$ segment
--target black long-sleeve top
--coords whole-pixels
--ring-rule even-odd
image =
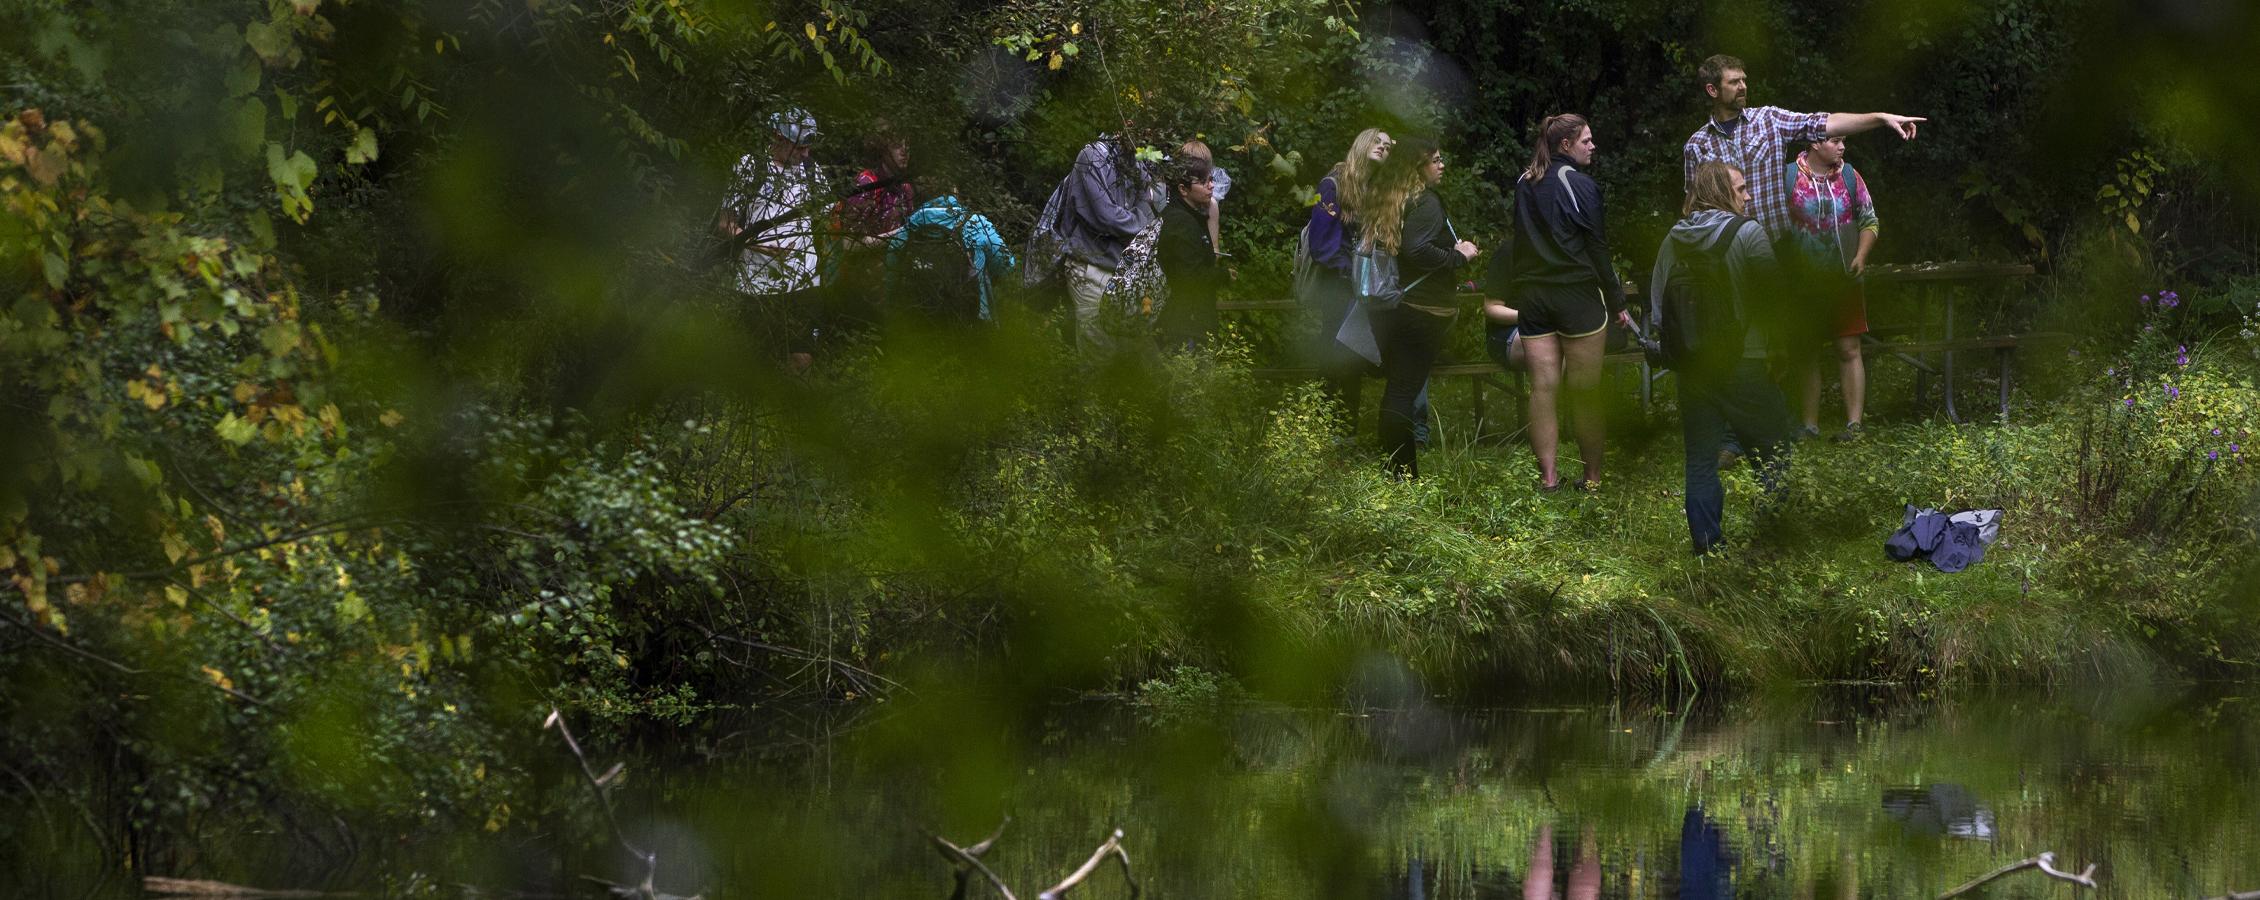
[[[1156,257],[1169,287],[1169,300],[1162,313],[1161,329],[1170,338],[1188,338],[1214,329],[1217,320],[1216,301],[1223,276],[1207,228],[1207,210],[1195,210],[1180,196],[1171,200],[1161,214],[1161,227],[1156,243]]]
[[[1553,160],[1540,180],[1518,179],[1515,188],[1515,232],[1512,255],[1512,278],[1514,285],[1594,285],[1600,287],[1612,314],[1623,308],[1621,282],[1614,271],[1606,234],[1604,205],[1597,183],[1565,160]]]
[[[1443,201],[1432,191],[1423,191],[1408,201],[1403,215],[1397,262],[1401,284],[1410,286],[1405,293],[1404,302],[1439,312],[1455,312],[1454,298],[1457,286],[1457,270],[1467,262],[1456,248],[1458,239],[1452,228]]]

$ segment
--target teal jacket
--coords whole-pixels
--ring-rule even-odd
[[[967,209],[952,195],[943,195],[928,200],[904,219],[903,226],[894,233],[888,244],[888,269],[891,279],[897,252],[906,244],[913,231],[923,228],[936,228],[956,232],[968,254],[980,287],[980,317],[984,320],[992,319],[991,300],[992,275],[1006,272],[1015,262],[1004,241],[989,219]]]

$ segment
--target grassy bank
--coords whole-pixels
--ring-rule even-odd
[[[1103,689],[1186,665],[1291,696],[1332,684],[1359,654],[1380,649],[1477,691],[1518,684],[1603,683],[1630,690],[1810,679],[1869,679],[1912,682],[2069,681],[2148,675],[2211,677],[2242,671],[2255,620],[2239,589],[2251,543],[2251,475],[2238,444],[2255,407],[2245,342],[2231,336],[2179,364],[2171,347],[2139,376],[2098,359],[2094,378],[2051,362],[2014,426],[1880,423],[1860,443],[1800,445],[1786,497],[1763,517],[1746,469],[1729,475],[1729,553],[1693,559],[1681,510],[1680,445],[1669,399],[1648,420],[1622,410],[1602,492],[1541,494],[1520,443],[1470,440],[1452,388],[1439,390],[1440,429],[1414,483],[1383,478],[1370,433],[1345,438],[1315,389],[1258,383],[1232,354],[1090,369],[1033,356],[1020,371],[951,369],[953,356],[879,355],[865,383],[835,386],[876,401],[840,414],[829,435],[890,435],[811,493],[842,501],[834,508],[892,512],[833,520],[838,530],[799,546],[856,548],[862,558],[819,550],[814,567],[850,589],[822,607],[887,620],[905,590],[854,590],[853,578],[876,558],[918,573],[939,618],[979,622],[1007,659],[1054,674],[1061,685]],[[1907,505],[2005,509],[2002,537],[1981,565],[1959,575],[1887,560],[1881,547]],[[932,498],[945,512],[923,523],[903,517],[907,495]]]

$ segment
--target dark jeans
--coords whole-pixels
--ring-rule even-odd
[[[1719,450],[1730,437],[1749,449],[1753,467],[1769,497],[1779,490],[1788,465],[1793,422],[1784,394],[1770,381],[1764,360],[1742,359],[1730,369],[1705,373],[1683,372],[1678,375],[1685,454],[1685,508],[1695,553],[1707,553],[1721,541],[1724,495],[1718,469]]]
[[[1405,477],[1417,477],[1417,431],[1425,414],[1419,403],[1434,364],[1441,351],[1443,340],[1452,317],[1432,315],[1404,305],[1374,317],[1385,380],[1377,429],[1384,449],[1389,453],[1390,471]]]

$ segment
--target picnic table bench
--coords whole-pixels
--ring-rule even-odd
[[[1874,332],[1864,337],[1871,358],[1895,358],[1910,364],[1917,371],[1916,392],[1918,398],[1931,394],[1930,379],[1936,377],[1945,412],[1950,422],[1963,422],[1955,402],[1958,353],[1992,352],[1999,374],[1999,422],[2009,422],[2014,374],[2012,354],[2022,345],[2069,343],[2071,335],[2041,332],[1956,338],[1958,288],[1982,282],[2027,278],[2036,272],[2030,264],[1951,261],[1869,266],[1867,277],[1870,282],[1923,287],[1913,328],[1881,329],[1884,333],[1914,331],[1913,341],[1883,341]],[[1485,413],[1484,386],[1512,390],[1504,378],[1511,375],[1489,360],[1475,361],[1440,361],[1431,371],[1431,377],[1464,377],[1472,379],[1474,411],[1480,423]],[[1639,369],[1638,390],[1643,413],[1653,405],[1653,382],[1665,373],[1651,368],[1638,348],[1607,353],[1605,362],[1630,363]],[[1219,312],[1293,312],[1303,308],[1296,299],[1220,300]],[[1257,368],[1252,374],[1265,379],[1304,379],[1318,376],[1313,367]],[[1929,308],[1934,300],[1942,309],[1940,336],[1932,338]],[[1627,294],[1641,295],[1635,286],[1627,285]]]

